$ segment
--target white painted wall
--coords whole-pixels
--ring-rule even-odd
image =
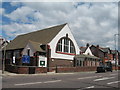
[[[31,44],[29,42],[24,49],[23,48],[22,55],[27,55],[27,50],[30,49],[30,56],[34,56],[33,55],[35,51]]]
[[[69,55],[56,53],[56,47],[59,39],[66,36],[67,33],[68,35],[68,36],[72,41],[74,44],[76,52],[76,54],[79,54],[80,50],[76,42],[76,41],[73,36],[68,25],[64,26],[64,27],[55,37],[49,44],[51,49],[51,58],[65,59],[72,60],[73,60],[74,55]]]
[[[94,56],[91,51],[89,47],[88,47],[85,52],[85,53],[82,54],[88,55],[89,52],[89,55]]]

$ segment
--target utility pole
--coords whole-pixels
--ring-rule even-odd
[[[2,50],[2,45],[1,47],[1,51],[3,51],[2,54],[2,74],[4,74],[5,69],[5,65],[6,53],[6,45],[7,47],[6,41],[7,41],[6,37],[0,36],[1,37],[4,39],[5,45],[3,47],[4,50]]]
[[[116,36],[120,34],[114,34],[115,46],[115,70],[117,70],[117,55],[116,42]]]

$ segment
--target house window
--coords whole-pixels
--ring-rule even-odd
[[[69,41],[66,37],[64,40],[64,52],[69,53]]]
[[[57,51],[58,51],[62,52],[62,39],[58,42]]]
[[[27,55],[30,56],[30,49],[27,49]]]
[[[74,53],[75,51],[75,50],[74,46],[72,42],[70,42],[70,53]]]
[[[68,53],[72,54],[75,54],[75,48],[73,43],[69,38],[65,37],[63,38],[61,38],[58,42],[56,50],[57,53],[61,53],[59,52],[66,54],[64,53],[70,54]]]

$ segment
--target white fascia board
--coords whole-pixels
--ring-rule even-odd
[[[53,39],[48,45],[50,45],[51,51],[51,58],[58,58],[62,59],[73,60],[74,55],[69,55],[56,53],[56,48],[57,44],[60,39],[60,38],[65,37],[66,37],[66,34],[68,34],[68,36],[72,41],[74,44],[76,52],[76,54],[79,54],[80,50],[71,32],[69,27],[67,26],[69,25],[65,25],[62,29]]]

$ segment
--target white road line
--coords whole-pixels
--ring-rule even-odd
[[[85,87],[89,89],[90,88],[94,88],[94,86],[89,86],[91,87]]]
[[[116,77],[103,77],[105,78],[96,79],[93,81],[98,81],[110,79],[114,78]]]
[[[103,77],[101,76],[94,76],[90,77],[86,77],[78,78],[79,79],[87,79],[92,78]]]
[[[31,83],[24,83],[18,84],[14,84],[15,86],[26,85],[37,84],[43,83],[41,82],[33,82]]]
[[[62,80],[56,80],[54,81],[47,81],[42,83],[49,83],[60,82]]]
[[[37,82],[25,83],[17,84],[13,84],[16,86],[29,85],[36,84],[45,83],[49,83],[60,82],[62,80],[56,80],[52,81],[48,81],[42,82]]]
[[[112,76],[117,75],[119,74],[110,74]]]
[[[107,83],[108,85],[120,82],[120,81],[113,81],[115,82],[111,82]]]

